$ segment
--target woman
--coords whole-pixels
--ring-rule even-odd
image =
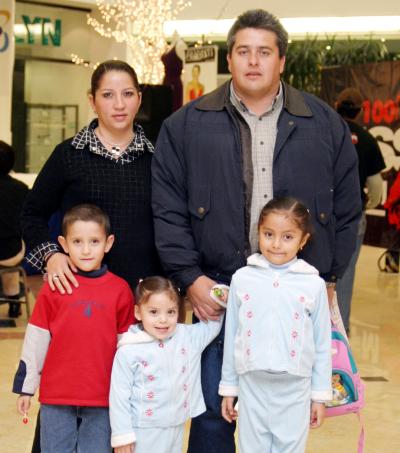
[[[109,270],[128,281],[133,289],[140,278],[161,272],[154,243],[152,214],[150,200],[150,171],[153,147],[144,134],[142,127],[134,122],[141,102],[141,95],[136,73],[127,63],[114,60],[101,63],[92,75],[89,99],[91,106],[97,117],[74,137],[63,142],[57,146],[39,174],[25,205],[23,213],[23,235],[30,253],[27,259],[37,269],[47,268],[48,281],[51,289],[70,293],[77,284],[74,274],[76,269],[58,245],[50,237],[48,223],[52,214],[60,210],[62,214],[72,206],[82,203],[91,203],[99,206],[109,214],[116,241],[106,260]]]
[[[154,243],[153,222],[150,199],[151,193],[150,187],[151,165],[153,146],[145,136],[142,127],[134,122],[141,103],[141,95],[137,76],[132,67],[123,61],[112,60],[100,64],[93,72],[89,97],[90,104],[97,117],[74,137],[63,142],[57,146],[39,174],[25,204],[22,218],[23,236],[30,251],[27,260],[39,270],[46,268],[48,281],[51,289],[70,293],[77,284],[74,274],[76,268],[62,251],[59,245],[52,241],[47,223],[54,212],[61,211],[61,215],[72,206],[83,203],[93,203],[108,213],[116,240],[105,261],[111,271],[128,281],[133,290],[141,278],[160,273],[160,266]],[[40,452],[39,422],[36,429],[32,452]]]

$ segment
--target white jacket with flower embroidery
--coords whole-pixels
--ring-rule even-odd
[[[219,334],[222,325],[223,315],[219,321],[200,322],[192,325],[179,324],[171,337],[163,341],[159,341],[141,329],[140,325],[131,326],[127,332],[123,334],[119,342],[113,365],[110,392],[110,417],[112,432],[111,445],[116,447],[136,442],[135,427],[167,427],[180,425],[190,418],[199,415],[206,410],[201,387],[200,372],[201,355],[206,346]]]
[[[304,377],[311,377],[311,399],[317,401],[328,401],[332,399],[331,384],[331,330],[329,310],[325,282],[320,278],[316,269],[301,259],[295,259],[286,265],[278,266],[272,265],[261,254],[254,254],[248,258],[248,265],[235,273],[232,279],[227,307],[222,375],[219,387],[219,394],[225,396],[238,396],[238,375],[257,370],[262,370],[274,373],[287,373]]]

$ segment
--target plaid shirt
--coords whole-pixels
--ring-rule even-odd
[[[94,119],[91,123],[76,134],[71,143],[72,146],[77,149],[83,149],[88,146],[89,151],[110,160],[117,162],[122,165],[134,162],[138,157],[146,151],[154,152],[154,147],[150,141],[146,138],[143,128],[138,124],[134,124],[135,135],[132,141],[126,149],[121,153],[114,153],[108,150],[100,141],[94,131],[98,125],[98,120]],[[34,248],[26,257],[26,261],[34,268],[38,270],[43,270],[45,263],[45,258],[57,252],[62,251],[57,242],[47,241]]]
[[[277,123],[283,107],[284,96],[282,84],[280,84],[279,91],[272,103],[262,115],[258,115],[249,110],[234,90],[232,83],[231,88],[230,99],[233,105],[246,121],[251,131],[252,145],[253,180],[249,238],[252,253],[258,252],[258,221],[261,210],[266,203],[273,198],[273,158],[277,132]]]

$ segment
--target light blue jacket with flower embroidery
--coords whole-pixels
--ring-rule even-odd
[[[301,259],[295,259],[285,265],[277,266],[270,263],[260,254],[254,254],[248,258],[248,265],[235,273],[232,279],[227,307],[222,375],[219,387],[219,394],[223,396],[238,396],[238,375],[257,370],[262,370],[274,373],[285,373],[305,377],[311,377],[311,398],[315,401],[328,401],[332,399],[331,382],[331,329],[326,287],[324,280],[320,278],[316,269]]]
[[[219,321],[200,322],[192,325],[179,324],[171,337],[161,342],[141,329],[141,325],[131,326],[118,343],[118,349],[114,359],[111,379],[110,396],[110,419],[112,431],[111,445],[116,447],[136,442],[135,428],[144,427],[158,428],[176,426],[182,424],[188,419],[199,415],[206,410],[201,387],[200,372],[201,355],[206,346],[219,334],[222,325],[223,315]]]

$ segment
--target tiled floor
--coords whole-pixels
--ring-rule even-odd
[[[363,412],[366,436],[366,444],[365,453],[400,453],[400,274],[386,274],[378,271],[376,261],[382,250],[377,248],[363,247],[358,265],[351,326],[351,344],[362,376],[367,378],[367,405]],[[15,396],[10,393],[12,378],[17,366],[26,319],[19,319],[17,329],[0,329],[0,449],[1,453],[29,453],[32,440],[36,413],[38,406],[35,401],[30,412],[29,424],[25,425],[15,409]],[[333,419],[327,419],[321,428],[310,433],[307,453],[356,453],[360,424],[355,414]],[[0,317],[5,317],[6,306],[0,306]]]

